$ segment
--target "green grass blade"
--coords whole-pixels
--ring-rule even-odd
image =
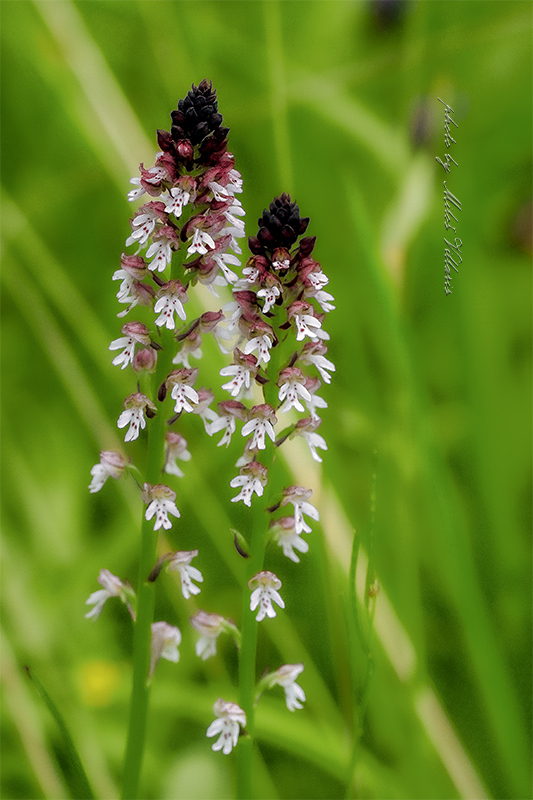
[[[65,763],[59,763],[63,776],[71,791],[72,797],[78,800],[94,800],[94,795],[78,753],[68,729],[60,712],[50,696],[38,678],[37,678],[26,665],[25,669],[29,677],[33,682],[39,695],[55,720],[60,732],[65,751],[66,759]]]

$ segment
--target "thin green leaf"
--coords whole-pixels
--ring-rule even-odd
[[[38,678],[31,672],[29,667],[25,666],[26,673],[35,686],[39,695],[55,720],[60,732],[65,751],[66,759],[65,763],[58,762],[66,782],[71,791],[72,797],[78,800],[93,800],[94,795],[78,753],[62,715],[50,696]]]

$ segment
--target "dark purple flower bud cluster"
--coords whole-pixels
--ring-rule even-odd
[[[193,85],[186,97],[178,102],[178,109],[171,113],[173,124],[170,132],[158,130],[158,141],[162,151],[156,155],[155,165],[147,169],[140,164],[140,176],[131,180],[135,187],[127,196],[132,202],[147,194],[151,199],[142,205],[131,220],[132,231],[126,242],[126,246],[137,245],[136,256],[124,256],[122,260],[136,258],[135,268],[137,273],[145,267],[148,273],[164,273],[171,264],[173,253],[183,251],[182,266],[186,284],[200,279],[202,283],[224,285],[238,278],[228,265],[240,265],[239,259],[233,254],[242,252],[236,239],[244,236],[243,209],[235,195],[242,191],[242,178],[235,168],[233,155],[227,151],[227,128],[221,126],[222,116],[218,111],[216,95],[211,83],[204,80],[197,87]],[[115,279],[124,279],[118,297],[121,302],[136,305],[143,278],[138,275],[123,275],[120,270]],[[178,270],[173,268],[171,278],[182,277]],[[161,280],[154,274],[154,281],[161,287]],[[147,250],[143,258],[137,254],[142,250]]]
[[[216,91],[212,87],[212,82],[204,79],[197,87],[193,85],[186,97],[178,101],[178,108],[171,113],[172,125],[170,132],[158,130],[158,143],[163,151],[171,155],[177,165],[185,164],[189,170],[193,164],[206,166],[217,162],[226,151],[228,128],[222,126],[223,117],[218,110]]]
[[[250,237],[249,242],[250,249],[253,253],[266,255],[267,251],[271,253],[278,248],[289,248],[294,245],[298,237],[305,232],[309,223],[309,218],[300,218],[299,208],[295,202],[291,202],[290,196],[284,193],[270,204],[269,209],[265,209],[262,216],[258,221],[259,229],[257,237]]]

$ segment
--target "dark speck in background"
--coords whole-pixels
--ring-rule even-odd
[[[387,30],[395,27],[401,23],[408,6],[407,0],[370,0],[370,7],[371,15],[376,26],[380,30]]]
[[[533,200],[530,200],[522,205],[516,214],[511,225],[511,237],[515,245],[521,250],[530,255],[533,255]]]
[[[435,134],[436,123],[434,106],[428,97],[419,96],[415,99],[410,113],[409,124],[409,134],[411,142],[414,148],[422,147],[431,142]]]

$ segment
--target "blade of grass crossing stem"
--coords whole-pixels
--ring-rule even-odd
[[[94,800],[94,795],[78,753],[62,715],[50,696],[40,681],[30,670],[26,665],[25,669],[28,676],[35,686],[38,693],[57,724],[64,747],[66,759],[64,763],[58,760],[60,768],[73,797],[80,800]]]

